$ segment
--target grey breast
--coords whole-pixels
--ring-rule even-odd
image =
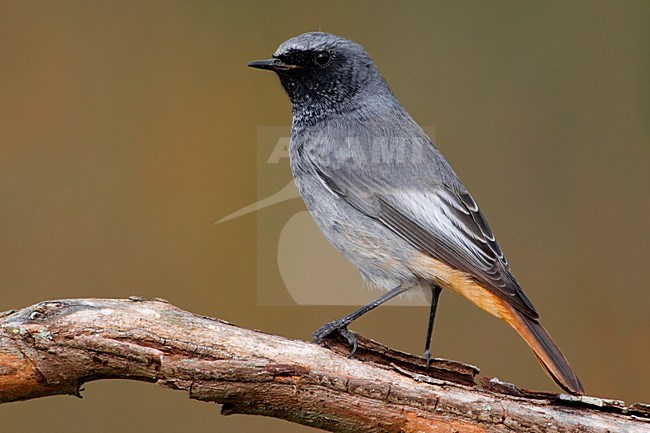
[[[367,168],[367,164],[372,164],[372,141],[367,134],[363,134],[358,122],[354,122],[354,134],[347,133],[351,128],[343,127],[340,117],[335,123],[324,120],[313,126],[293,127],[290,145],[290,155],[291,167],[297,187],[308,209],[316,223],[330,243],[342,253],[360,272],[365,281],[372,287],[389,291],[401,284],[416,285],[419,278],[408,268],[408,261],[417,252],[412,246],[378,221],[354,208],[338,194],[334,192],[317,172],[314,160],[329,167],[342,163],[362,171]]]

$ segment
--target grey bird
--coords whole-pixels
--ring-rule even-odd
[[[361,45],[341,37],[321,32],[310,32],[282,42],[270,60],[250,62],[251,67],[275,71],[291,101],[293,117],[289,150],[291,167],[296,185],[308,209],[325,236],[360,272],[367,285],[386,291],[379,298],[349,315],[324,325],[313,333],[313,341],[319,343],[332,332],[340,332],[351,344],[353,354],[358,343],[347,327],[355,319],[394,297],[414,288],[431,289],[432,297],[424,354],[429,365],[431,336],[439,295],[442,289],[451,290],[512,326],[526,342],[551,378],[564,390],[573,394],[584,394],[584,388],[563,354],[540,322],[538,313],[513,276],[504,255],[478,206],[432,141],[399,103],[366,51]]]

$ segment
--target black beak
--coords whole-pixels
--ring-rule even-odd
[[[254,68],[261,69],[276,71],[285,71],[300,68],[300,66],[287,64],[278,59],[272,58],[274,59],[263,60],[250,62],[247,66]]]

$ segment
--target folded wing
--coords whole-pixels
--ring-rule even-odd
[[[534,307],[512,275],[505,258],[494,236],[476,203],[437,152],[431,152],[428,156],[408,166],[408,173],[397,176],[393,167],[382,163],[369,164],[361,168],[352,164],[346,164],[327,166],[317,165],[310,159],[315,172],[328,187],[360,212],[382,223],[418,249],[447,264],[470,275],[477,282],[530,318],[535,319],[539,317]],[[432,171],[440,168],[440,164],[445,164],[447,180],[434,178]]]

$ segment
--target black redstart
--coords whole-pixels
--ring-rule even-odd
[[[430,358],[429,346],[438,297],[442,288],[453,291],[512,326],[524,339],[545,369],[561,388],[573,394],[584,394],[584,388],[563,354],[539,321],[539,315],[516,281],[498,244],[478,206],[447,162],[430,139],[399,103],[363,47],[347,39],[321,32],[313,32],[294,37],[281,44],[271,59],[252,62],[249,66],[276,72],[292,103],[293,118],[290,143],[290,163],[297,187],[309,211],[328,240],[356,267],[369,285],[386,291],[381,297],[347,316],[322,326],[313,335],[313,341],[319,342],[330,333],[338,330],[356,349],[356,337],[346,329],[353,320],[390,299],[413,288],[422,287],[433,292],[425,348],[427,364]]]

